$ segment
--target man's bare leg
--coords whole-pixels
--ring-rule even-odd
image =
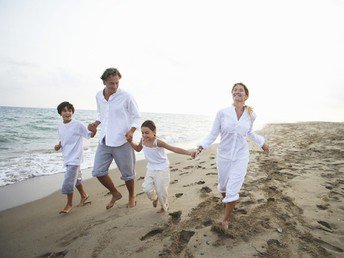
[[[129,193],[129,200],[128,207],[131,208],[135,207],[136,203],[135,201],[134,184],[134,179],[130,179],[132,180],[125,181],[125,183]]]
[[[97,177],[98,179],[101,183],[104,186],[109,190],[112,195],[112,197],[111,201],[107,204],[106,209],[109,209],[113,207],[116,201],[122,198],[122,196],[120,192],[118,191],[114,185],[112,180],[109,175],[107,175],[103,176]]]
[[[231,202],[226,203],[224,216],[223,218],[222,225],[226,230],[228,227],[228,221],[231,214],[232,213],[237,202],[235,201]]]
[[[62,214],[66,214],[69,213],[72,209],[73,191],[72,193],[67,194],[67,203],[63,210],[62,210],[58,213]]]

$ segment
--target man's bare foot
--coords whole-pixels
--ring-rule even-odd
[[[158,203],[158,198],[152,202],[154,208],[156,208]]]
[[[116,201],[122,198],[122,196],[120,192],[116,192],[115,194],[112,194],[112,198],[110,202],[107,204],[106,209],[109,209],[113,207]]]
[[[64,209],[59,212],[59,214],[67,214],[72,210],[72,206],[67,204],[64,208]]]
[[[224,229],[228,229],[229,225],[229,222],[227,221],[222,221],[221,224],[223,228]]]
[[[129,198],[128,208],[132,208],[136,206],[136,202],[134,198]]]
[[[88,200],[89,196],[90,195],[84,195],[86,196],[82,196],[80,202],[77,206],[78,207],[84,206],[86,204],[91,202],[85,202]]]

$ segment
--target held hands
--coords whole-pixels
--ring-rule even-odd
[[[264,143],[264,146],[263,144],[262,148],[265,153],[269,153],[269,146],[268,145]]]
[[[98,121],[95,122],[88,125],[88,130],[93,133],[93,136],[91,134],[91,137],[93,137],[95,136],[97,131],[97,126],[100,124],[96,122]]]
[[[131,143],[133,139],[133,134],[134,134],[131,130],[129,131],[125,134],[125,136],[126,138],[129,143]]]
[[[55,151],[56,151],[60,150],[61,146],[60,142],[59,144],[55,145],[54,147]]]
[[[197,151],[191,151],[190,156],[194,159],[195,159],[197,155]]]

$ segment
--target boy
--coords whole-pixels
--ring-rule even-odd
[[[72,205],[74,186],[76,187],[80,194],[81,200],[78,207],[85,205],[89,195],[84,191],[81,177],[80,165],[82,158],[82,137],[89,139],[90,137],[94,137],[95,133],[89,132],[85,126],[81,122],[74,119],[72,121],[72,116],[75,110],[72,104],[66,101],[59,104],[57,108],[58,113],[61,115],[63,121],[58,124],[58,133],[60,141],[55,147],[56,152],[62,148],[62,154],[64,158],[64,165],[66,166],[66,170],[62,187],[62,194],[67,194],[67,203],[63,210],[60,211],[60,214],[68,214],[72,209]]]

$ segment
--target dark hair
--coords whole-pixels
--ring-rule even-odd
[[[121,75],[117,68],[107,68],[103,73],[101,77],[101,78],[103,81],[108,79],[110,76],[114,76],[118,75],[121,80],[122,75],[121,77]]]
[[[73,105],[70,103],[66,101],[65,101],[61,103],[57,106],[58,115],[59,114],[61,115],[62,112],[65,108],[66,106],[68,110],[72,110],[72,112],[73,114],[75,110]]]
[[[153,131],[154,132],[156,131],[156,127],[154,122],[150,120],[147,120],[143,122],[141,126],[142,127],[146,127]]]

